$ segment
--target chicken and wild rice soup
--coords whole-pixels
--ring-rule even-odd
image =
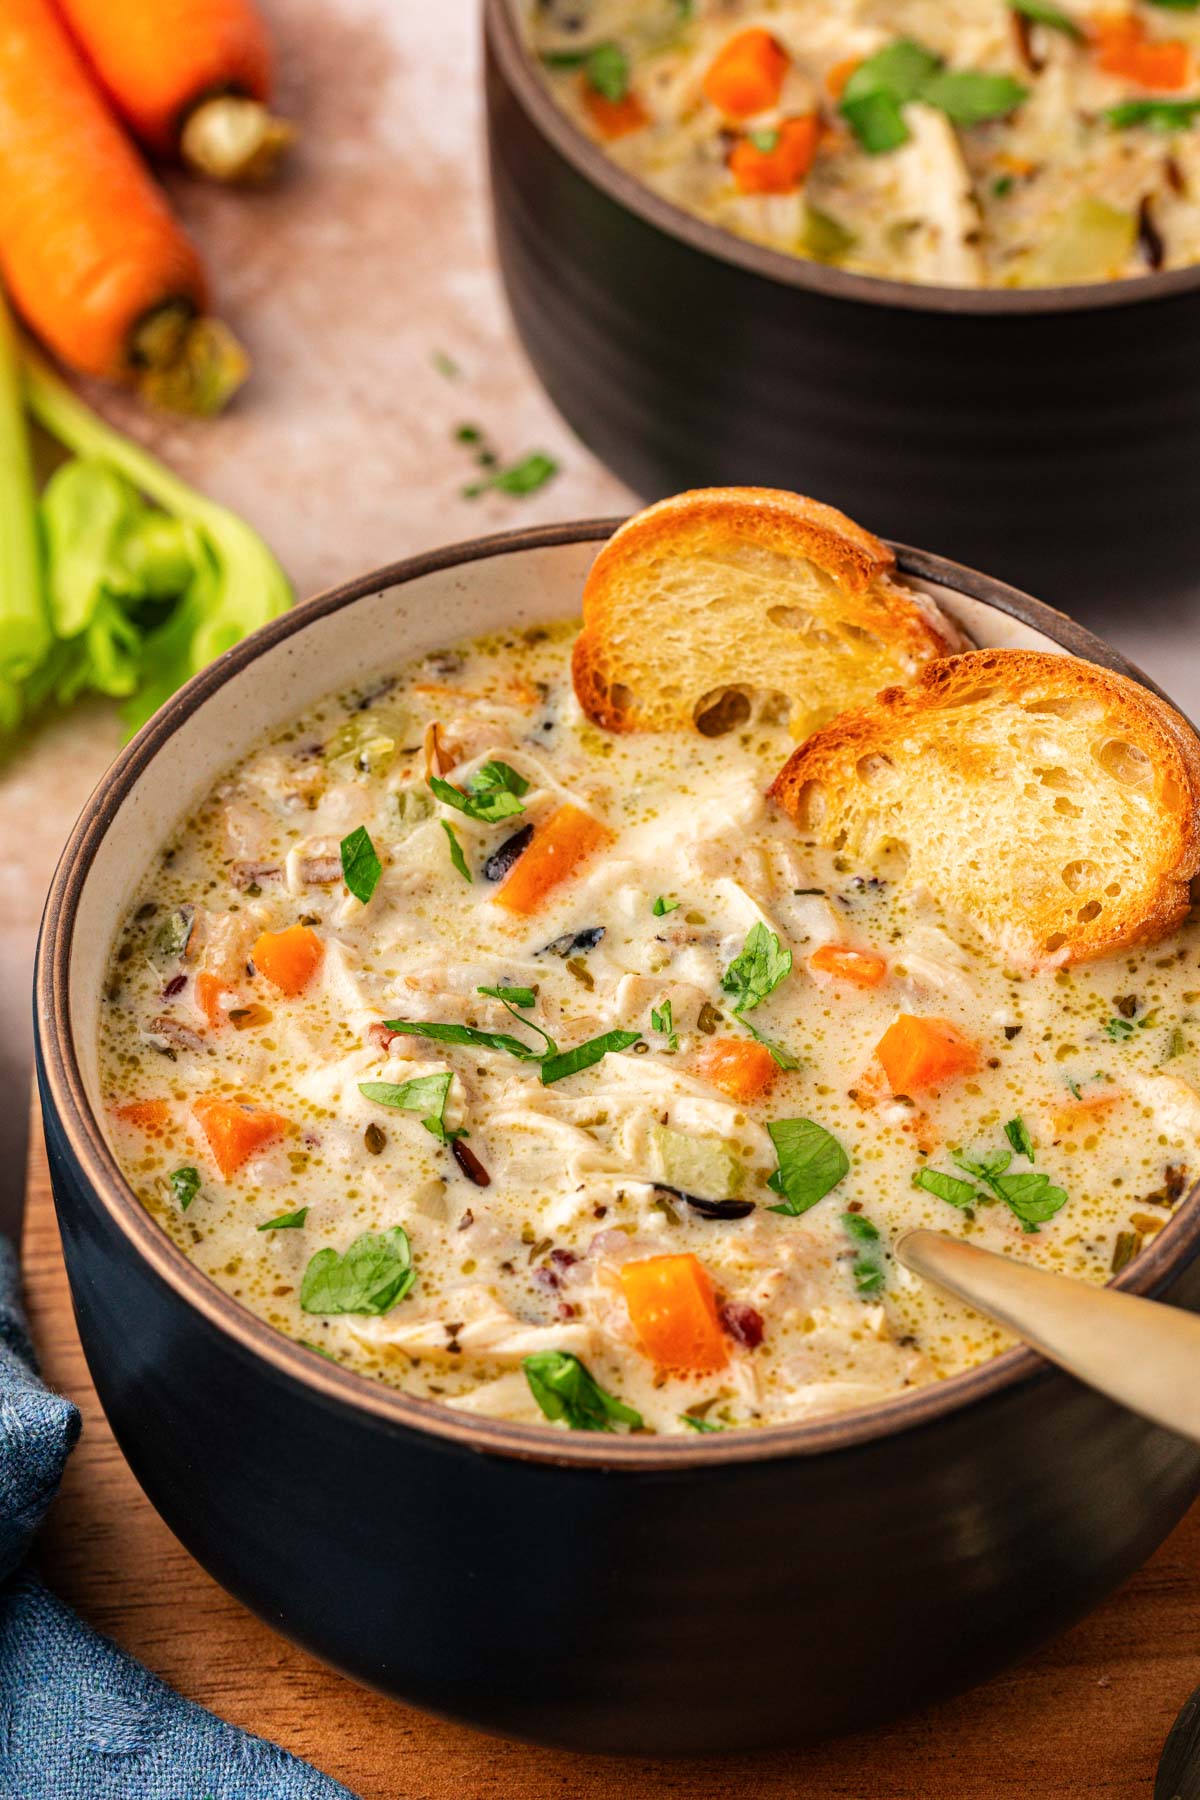
[[[1030,287],[1105,281],[1200,261],[1200,10],[1189,0],[785,0],[524,0],[531,46],[560,104],[620,166],[679,207],[758,243],[860,273],[935,284]]]
[[[768,709],[722,733],[608,734],[583,716],[569,676],[572,624],[459,643],[313,711],[247,756],[178,833],[148,873],[114,944],[101,1032],[108,1129],[139,1199],[200,1270],[281,1332],[365,1375],[473,1413],[587,1429],[708,1432],[814,1418],[882,1400],[989,1358],[1006,1344],[999,1331],[905,1273],[889,1248],[903,1228],[927,1224],[1099,1283],[1163,1226],[1196,1170],[1200,1126],[1200,930],[1190,922],[1158,944],[1078,967],[1021,972],[883,866],[863,867],[810,845],[764,793],[793,744]]]

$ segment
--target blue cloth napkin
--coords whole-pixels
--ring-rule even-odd
[[[80,1432],[79,1412],[70,1401],[49,1391],[39,1379],[26,1323],[20,1308],[18,1265],[10,1245],[0,1238],[0,1800],[356,1800],[350,1791],[266,1741],[249,1736],[181,1697],[77,1618],[22,1566],[38,1523],[57,1492],[66,1459]]]

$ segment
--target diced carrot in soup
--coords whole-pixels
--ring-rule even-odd
[[[560,807],[537,827],[530,842],[495,895],[495,902],[509,911],[524,916],[538,911],[550,893],[573,874],[585,860],[613,838],[610,830],[592,815],[568,803]]]
[[[164,1099],[150,1099],[123,1103],[113,1107],[114,1115],[124,1122],[155,1133],[162,1129],[170,1118],[170,1104]]]
[[[1123,15],[1099,19],[1093,28],[1099,66],[1106,72],[1125,79],[1145,88],[1172,91],[1186,86],[1191,76],[1191,55],[1187,45],[1181,40],[1148,38],[1144,22],[1139,18]]]
[[[769,109],[778,103],[789,64],[787,54],[767,30],[755,27],[744,30],[729,40],[715,58],[704,77],[703,91],[707,99],[725,115],[732,118],[746,118]]]
[[[311,928],[297,924],[280,933],[264,932],[256,939],[252,951],[254,967],[286,995],[294,996],[304,991],[320,966],[325,951],[322,941]]]
[[[979,1065],[979,1047],[947,1020],[901,1014],[885,1033],[875,1049],[894,1094],[910,1094],[940,1086],[952,1078],[975,1071]]]
[[[835,100],[839,100],[851,76],[861,63],[862,58],[852,56],[838,62],[826,73],[825,84],[828,94]]]
[[[203,1131],[211,1152],[223,1177],[231,1178],[253,1154],[281,1136],[287,1128],[288,1121],[273,1112],[216,1096],[202,1096],[194,1102],[192,1110]]]
[[[820,136],[820,121],[815,113],[785,120],[777,130],[740,139],[730,153],[729,168],[740,191],[749,194],[784,194],[796,191],[812,166]]]
[[[227,1015],[220,1004],[221,995],[225,991],[219,980],[210,972],[202,971],[196,975],[194,987],[195,1000],[198,1007],[205,1015],[211,1027],[215,1030],[225,1023]]]
[[[811,969],[851,983],[863,988],[875,988],[886,978],[888,966],[886,959],[877,952],[826,943],[817,949],[808,960]]]
[[[584,76],[582,80],[583,103],[591,121],[602,137],[609,141],[614,141],[645,126],[649,121],[649,116],[641,102],[633,92],[626,93],[621,99],[614,100],[597,91]]]
[[[693,1254],[663,1256],[624,1263],[619,1276],[629,1315],[642,1349],[661,1369],[687,1373],[715,1372],[725,1367],[729,1359],[729,1348],[718,1317],[715,1294],[709,1275]]]
[[[778,1072],[778,1066],[765,1046],[751,1039],[713,1037],[699,1052],[696,1064],[697,1074],[737,1100],[747,1103],[766,1094],[770,1089]]]

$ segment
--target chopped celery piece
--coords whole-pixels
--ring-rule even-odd
[[[1135,214],[1089,195],[1072,202],[1042,245],[1019,266],[1018,284],[1023,287],[1055,286],[1107,281],[1123,274],[1136,240],[1137,223]]]
[[[735,1197],[744,1183],[745,1170],[723,1140],[713,1137],[700,1137],[655,1124],[650,1129],[651,1141],[659,1167],[660,1177],[671,1187],[707,1198]]]
[[[15,686],[40,664],[50,648],[51,634],[46,611],[30,446],[22,399],[19,350],[10,316],[0,296],[0,681],[6,689],[0,703],[0,729],[17,723],[22,709],[21,697]]]

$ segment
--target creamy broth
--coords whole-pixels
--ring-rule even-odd
[[[531,0],[526,9],[530,47],[561,106],[618,164],[677,206],[754,241],[858,272],[918,282],[971,286],[1041,286],[1100,281],[1188,265],[1200,258],[1200,13],[1166,4],[1056,1],[1050,25],[1001,0],[691,0]],[[767,34],[776,48],[722,79],[711,72],[744,32]],[[872,62],[902,41],[929,55],[902,68]],[[857,101],[854,83],[886,94]]]
[[[725,734],[605,735],[581,714],[569,680],[573,625],[464,643],[317,709],[240,762],[150,868],[113,948],[100,1045],[108,1127],[120,1163],[140,1200],[200,1270],[274,1327],[366,1375],[470,1411],[536,1423],[545,1417],[524,1359],[564,1352],[652,1432],[770,1425],[853,1409],[961,1371],[1007,1346],[1002,1333],[902,1270],[890,1247],[905,1228],[926,1224],[1099,1284],[1163,1225],[1193,1176],[1200,1136],[1200,932],[1192,922],[1162,943],[1074,969],[1020,972],[904,883],[902,868],[858,868],[807,844],[763,795],[792,746],[779,723],[756,717]],[[718,1347],[699,1372],[677,1372],[648,1351],[627,1266],[691,1256]],[[876,1047],[901,1017],[936,1018],[967,1051],[967,1065],[929,1092],[895,1094]],[[512,911],[510,887],[567,806],[595,824],[578,866],[529,911]],[[363,827],[383,869],[366,904],[347,891],[339,846]],[[262,1126],[261,1141],[224,1177],[214,1098]],[[504,1034],[501,1047],[386,1030],[385,1021]],[[561,1053],[619,1032],[600,1060],[554,1067],[541,1031]],[[448,781],[485,819],[434,796],[427,774]],[[367,1266],[338,1264],[361,1234],[375,1235]],[[431,1076],[401,1107],[380,1099]],[[510,1007],[480,988],[517,989]],[[807,1121],[790,1145],[780,1121]]]

